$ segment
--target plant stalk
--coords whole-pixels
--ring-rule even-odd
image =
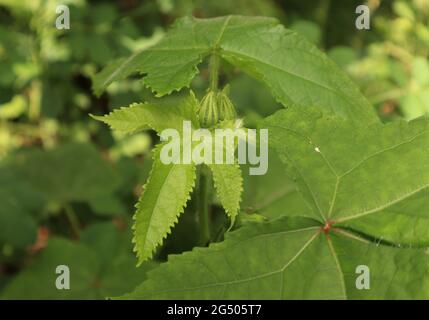
[[[209,64],[210,78],[210,90],[216,92],[218,89],[218,79],[219,71],[220,59],[218,53],[214,52],[213,53],[210,58]]]
[[[205,166],[202,165],[198,167],[197,197],[196,202],[197,206],[198,222],[200,226],[200,245],[205,246],[209,243],[210,239],[209,210],[209,200],[211,181],[209,173],[207,171]],[[210,58],[209,65],[210,79],[210,83],[209,90],[217,93],[218,87],[218,78],[220,59],[218,54],[215,50]]]

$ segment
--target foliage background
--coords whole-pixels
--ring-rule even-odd
[[[384,121],[400,118],[412,119],[429,113],[429,0],[364,1],[371,7],[371,31],[360,31],[355,28],[355,8],[361,1],[327,0],[313,1],[227,0],[206,1],[177,0],[140,1],[134,0],[97,1],[72,0],[0,0],[0,298],[101,298],[118,295],[130,291],[145,278],[146,273],[169,254],[187,251],[198,244],[198,228],[191,203],[153,262],[135,268],[136,260],[131,250],[130,225],[135,203],[151,167],[150,148],[158,140],[154,133],[141,133],[131,136],[115,135],[105,126],[89,118],[88,114],[102,114],[137,101],[154,99],[136,78],[111,85],[103,95],[97,98],[91,91],[91,77],[111,60],[150,46],[162,37],[167,27],[177,18],[189,14],[204,18],[230,14],[274,16],[286,26],[302,34],[326,53],[356,81]],[[292,182],[288,182],[275,158],[270,160],[269,174],[261,178],[245,177],[242,219],[273,219],[280,208],[300,202]],[[221,80],[231,82],[231,96],[246,124],[251,127],[257,120],[272,113],[280,108],[266,89],[232,67],[225,67]],[[60,264],[68,264],[73,274],[73,291],[55,290],[55,267]],[[55,29],[55,9],[58,4],[68,4],[71,14],[71,30]],[[212,241],[220,240],[224,224],[219,206],[212,207]],[[192,84],[198,94],[202,94],[207,82],[207,72],[204,65]]]

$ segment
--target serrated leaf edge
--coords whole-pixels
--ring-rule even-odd
[[[137,267],[141,265],[145,261],[151,259],[156,250],[164,241],[171,232],[172,228],[178,223],[178,219],[183,213],[187,203],[191,198],[192,191],[194,190],[196,181],[196,168],[194,164],[190,164],[193,168],[194,176],[191,183],[187,187],[189,191],[183,205],[176,210],[177,212],[174,219],[171,224],[169,224],[167,231],[161,238],[153,249],[148,256],[142,256],[137,246],[136,231],[136,227],[137,213],[139,209],[139,205],[140,201],[136,202],[135,208],[137,209],[133,216],[134,223],[132,227],[133,233],[132,243],[134,244],[133,250],[136,254],[138,259]],[[140,196],[140,200],[143,196],[146,191],[146,187],[150,181],[155,168],[154,166],[153,166],[146,182],[143,186],[143,191]],[[158,149],[162,148],[163,144],[162,143],[157,145],[154,149],[152,159],[153,157],[154,161],[158,153]]]
[[[240,193],[239,200],[237,204],[237,210],[235,213],[231,213],[229,209],[223,205],[220,195],[219,182],[214,173],[213,175],[213,169],[212,172],[213,180],[216,191],[218,196],[227,215],[231,220],[231,224],[228,230],[230,230],[233,226],[235,222],[235,220],[239,212],[240,208],[240,204],[242,200],[243,186],[243,179],[241,170],[239,165],[237,164],[230,164],[230,166],[234,166],[237,167],[240,172],[240,176],[239,181],[240,185],[239,192]],[[212,165],[209,165],[210,168],[212,168]]]

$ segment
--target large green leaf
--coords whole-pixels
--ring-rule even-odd
[[[15,172],[17,179],[24,181],[35,190],[36,190],[48,200],[62,203],[70,201],[88,201],[94,197],[113,194],[120,182],[120,178],[112,166],[102,159],[99,153],[92,145],[79,143],[69,143],[47,151],[36,149],[30,149],[17,154],[6,162],[7,167]]]
[[[165,164],[161,162],[159,155],[160,150],[164,144],[160,144],[154,151],[153,166],[148,182],[144,185],[144,190],[136,206],[137,210],[135,214],[134,235],[133,241],[135,244],[135,249],[140,265],[143,261],[152,257],[154,251],[162,242],[178,219],[190,197],[191,192],[195,184],[196,174],[196,168],[194,164]]]
[[[356,229],[375,237],[403,245],[424,246],[429,245],[429,235],[426,231],[429,227],[429,204],[427,195],[429,183],[429,142],[429,119],[420,119],[410,122],[400,121],[384,125],[376,124],[366,128],[354,126],[349,122],[335,117],[326,115],[314,110],[304,113],[293,109],[280,111],[266,120],[263,125],[270,130],[270,145],[275,147],[282,160],[289,166],[289,170],[295,177],[299,187],[315,213],[323,221],[329,220],[338,225]]]
[[[81,242],[74,242],[61,238],[50,238],[47,247],[37,254],[28,266],[8,283],[5,289],[0,294],[0,299],[100,299],[125,293],[134,289],[136,285],[146,278],[146,272],[157,265],[153,262],[147,262],[139,268],[135,268],[135,259],[131,250],[131,237],[130,230],[121,232],[110,222],[92,225],[82,233]],[[70,273],[70,290],[58,290],[55,285],[56,278],[60,275],[55,273],[56,267],[60,265],[65,265],[69,267]]]
[[[148,279],[133,292],[122,297],[124,299],[319,299],[418,299],[429,297],[429,256],[422,251],[415,249],[400,249],[369,242],[340,229],[324,234],[322,225],[314,220],[299,218],[285,218],[264,224],[252,224],[228,235],[224,242],[212,245],[207,249],[198,248],[188,253],[170,257],[169,261],[148,274]],[[355,285],[358,275],[355,269],[362,264],[370,269],[370,290],[358,290]]]
[[[286,106],[293,104],[306,105],[320,105],[337,114],[360,121],[371,122],[378,121],[371,106],[352,81],[323,53],[296,33],[286,29],[273,18],[256,17],[228,16],[211,19],[198,19],[188,17],[178,20],[165,37],[157,44],[152,47],[109,65],[94,78],[94,89],[98,94],[111,83],[125,78],[136,71],[144,74],[143,82],[161,96],[190,85],[191,80],[198,72],[197,65],[208,55],[215,52],[234,65],[266,84],[279,102]]]

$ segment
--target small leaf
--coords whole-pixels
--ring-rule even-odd
[[[170,231],[172,226],[177,223],[179,215],[182,213],[187,202],[190,198],[190,194],[195,184],[196,174],[196,168],[194,164],[163,164],[158,156],[163,143],[155,149],[153,167],[148,181],[144,187],[144,190],[136,206],[137,210],[134,216],[135,223],[133,227],[134,231],[134,236],[133,241],[135,245],[134,249],[138,257],[139,264],[152,257],[153,253],[157,246],[161,244],[163,240]]]
[[[95,119],[103,122],[109,125],[113,130],[117,130],[125,134],[137,132],[143,130],[152,129],[160,133],[162,130],[171,128],[182,131],[183,125],[183,121],[187,120],[192,122],[193,126],[197,127],[198,123],[196,119],[196,110],[198,103],[192,91],[188,96],[178,101],[174,100],[165,102],[160,100],[155,103],[136,103],[129,106],[114,110],[109,115],[99,116],[90,115]]]
[[[224,209],[228,216],[231,220],[231,227],[234,223],[240,208],[241,195],[243,190],[243,180],[239,164],[211,164],[207,166],[209,166],[213,175],[214,184],[217,192],[217,195]]]

